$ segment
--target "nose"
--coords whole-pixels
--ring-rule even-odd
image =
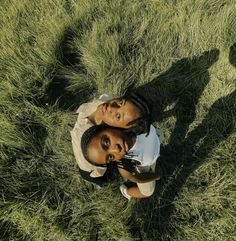
[[[114,154],[117,154],[121,152],[122,148],[120,145],[121,144],[116,144],[112,146],[110,146],[110,152]]]

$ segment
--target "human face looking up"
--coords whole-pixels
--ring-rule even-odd
[[[89,144],[87,148],[87,153],[89,160],[95,164],[96,164],[100,165],[105,164],[122,159],[128,152],[128,151],[134,144],[135,140],[129,137],[128,134],[123,131],[119,129],[111,128],[107,128],[99,133],[97,136],[93,137]]]
[[[118,98],[120,99],[113,99],[98,106],[97,109],[96,114],[100,116],[102,123],[115,127],[125,128],[129,128],[132,127],[128,125],[129,122],[134,120],[140,117],[141,115],[140,111],[137,106],[136,106],[130,101],[123,98]]]

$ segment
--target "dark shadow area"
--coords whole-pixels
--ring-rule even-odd
[[[173,145],[178,153],[177,146],[180,146],[185,136],[189,126],[195,118],[196,114],[196,106],[200,97],[209,81],[209,74],[208,70],[212,64],[213,64],[218,60],[219,52],[218,48],[205,52],[201,56],[191,59],[185,58],[180,60],[173,64],[171,68],[147,84],[139,87],[134,91],[143,96],[152,105],[153,121],[160,121],[171,116],[176,116],[176,123],[169,142],[171,148]],[[166,110],[171,104],[171,108]]]
[[[31,240],[31,238],[29,234],[23,233],[22,232],[17,226],[18,225],[13,222],[2,220],[0,222],[0,235],[1,241],[10,241],[16,239],[14,240],[23,241]]]
[[[60,42],[60,43],[57,48],[56,52],[58,59],[62,64],[62,65],[70,67],[76,64],[81,65],[82,65],[81,62],[80,57],[81,59],[81,53],[75,53],[71,48],[71,44],[76,35],[75,31],[71,28],[67,28],[64,33],[64,35]]]
[[[72,28],[66,29],[63,37],[60,41],[56,50],[56,55],[58,60],[61,64],[61,67],[49,72],[52,72],[53,77],[51,81],[47,87],[45,94],[38,102],[42,105],[48,104],[51,105],[57,103],[60,109],[65,110],[74,110],[83,103],[87,102],[92,94],[96,89],[91,87],[85,86],[79,90],[78,94],[73,93],[67,89],[70,84],[66,78],[63,73],[63,68],[65,68],[74,72],[86,73],[86,70],[84,66],[81,61],[81,54],[78,50],[76,54],[71,45],[75,37],[80,33],[79,29],[82,28],[78,22],[77,26],[76,31]]]
[[[26,122],[19,125],[22,131],[28,136],[30,136],[30,143],[31,141],[32,145],[31,147],[28,148],[32,148],[32,146],[39,152],[40,154],[45,144],[46,139],[48,136],[48,132],[47,128],[40,123],[35,122],[37,121],[32,121],[32,123],[28,123]],[[30,150],[25,150],[26,153],[30,153]]]
[[[160,184],[160,190],[162,190],[160,206],[163,206],[157,211],[159,227],[158,228],[159,233],[165,234],[165,230],[170,230],[169,218],[173,210],[172,202],[178,195],[186,181],[193,171],[197,169],[202,164],[203,164],[208,155],[214,148],[218,146],[220,142],[228,138],[231,134],[235,132],[236,128],[234,121],[236,117],[236,92],[234,91],[228,95],[217,100],[211,107],[207,115],[200,125],[192,131],[188,135],[181,147],[182,151],[175,155],[175,161],[181,160],[182,164],[174,167],[179,171],[174,175],[168,171],[166,171],[166,175]],[[164,161],[162,165],[165,170],[171,170],[172,168],[169,169],[168,165],[174,157],[170,157],[165,152]],[[203,187],[207,184],[203,182],[201,184]],[[199,143],[200,140],[204,140],[200,144]],[[194,224],[196,220],[192,220]]]
[[[67,74],[70,70],[76,73],[81,73],[86,75],[87,71],[84,65],[81,60],[81,54],[78,50],[78,48],[73,48],[73,41],[82,37],[84,33],[92,28],[93,23],[104,17],[104,13],[95,8],[85,20],[78,19],[76,23],[66,29],[63,36],[59,42],[55,52],[58,60],[61,64],[61,66],[54,70],[54,65],[52,71],[49,71],[53,77],[46,90],[44,97],[39,100],[40,105],[44,105],[47,104],[52,105],[57,102],[58,105],[61,110],[69,110],[73,111],[77,109],[82,103],[88,102],[93,95],[96,89],[96,85],[91,86],[91,84],[83,87],[80,87],[77,93],[68,90],[67,88],[70,84],[68,79],[65,75],[63,69],[67,69]],[[69,5],[66,6],[67,11],[69,11],[68,7]]]
[[[164,174],[162,179],[157,184],[156,193],[152,198],[143,200],[137,203],[134,209],[133,215],[130,220],[142,219],[143,223],[147,224],[147,230],[146,235],[151,241],[153,237],[152,234],[155,233],[164,237],[171,236],[171,225],[169,222],[171,214],[173,211],[172,201],[176,198],[189,175],[198,167],[202,164],[207,156],[220,142],[228,137],[233,132],[235,127],[231,126],[235,117],[235,111],[232,115],[233,104],[235,108],[235,92],[219,99],[212,105],[206,117],[200,125],[186,137],[190,124],[195,120],[196,114],[196,106],[210,78],[208,69],[218,60],[220,50],[214,49],[213,50],[205,52],[200,56],[189,59],[185,58],[177,62],[167,71],[159,76],[149,83],[132,90],[145,97],[149,103],[152,103],[153,109],[153,121],[160,121],[168,117],[173,116],[177,119],[170,137],[168,145],[161,147],[161,154],[160,163]],[[156,230],[151,231],[148,227],[149,223],[157,225]],[[154,209],[150,209],[153,205],[153,200],[158,200],[159,206]],[[204,137],[204,142],[197,147],[199,140]]]
[[[229,58],[229,62],[235,67],[236,67],[236,43],[234,43],[230,48]]]
[[[79,19],[70,27],[66,28],[63,36],[59,42],[55,52],[58,60],[60,62],[61,66],[54,69],[56,67],[52,65],[52,69],[48,71],[53,76],[51,81],[49,84],[43,97],[37,101],[41,105],[45,106],[46,104],[51,105],[57,103],[61,110],[69,110],[73,111],[77,109],[80,105],[89,101],[93,95],[96,90],[96,83],[92,86],[91,84],[81,87],[75,92],[69,91],[67,87],[71,85],[68,78],[64,72],[65,68],[67,73],[71,70],[76,74],[84,74],[86,77],[87,70],[81,60],[82,55],[78,48],[74,47],[74,40],[83,38],[82,37],[87,31],[92,29],[93,24],[103,18],[104,18],[104,13],[95,7],[90,14],[84,19]],[[112,34],[113,32],[120,31],[121,26],[117,25],[113,26],[113,25],[108,27],[107,32],[108,34]],[[65,7],[67,11],[70,11],[70,4],[66,2]]]

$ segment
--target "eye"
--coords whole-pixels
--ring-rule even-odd
[[[104,145],[108,147],[110,145],[110,141],[109,138],[106,137],[104,141]]]
[[[110,162],[114,160],[114,156],[110,154],[108,155],[107,156],[107,161]]]
[[[122,98],[120,101],[119,99],[119,106],[122,106],[124,102]]]
[[[110,146],[110,139],[106,136],[104,136],[102,140],[103,147],[106,149]]]
[[[118,112],[116,115],[116,120],[118,120],[119,121],[121,116]]]

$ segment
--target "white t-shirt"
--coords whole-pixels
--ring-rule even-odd
[[[153,125],[151,125],[149,134],[147,137],[146,134],[141,134],[136,137],[136,141],[134,145],[129,151],[125,158],[129,159],[133,159],[139,161],[141,165],[137,165],[140,172],[153,172],[155,169],[156,161],[157,159],[160,155],[160,141],[155,128]]]
[[[112,98],[111,96],[107,95],[101,95],[98,100],[94,100],[90,102],[82,104],[77,110],[78,115],[77,120],[72,131],[70,132],[72,140],[72,144],[74,155],[76,159],[77,163],[81,169],[87,172],[91,172],[90,175],[92,177],[96,177],[103,176],[107,168],[105,167],[101,167],[95,166],[90,163],[84,158],[81,147],[81,138],[84,132],[92,126],[93,126],[93,124],[87,117],[91,115],[94,111],[95,112],[98,106],[99,105],[107,101]]]

